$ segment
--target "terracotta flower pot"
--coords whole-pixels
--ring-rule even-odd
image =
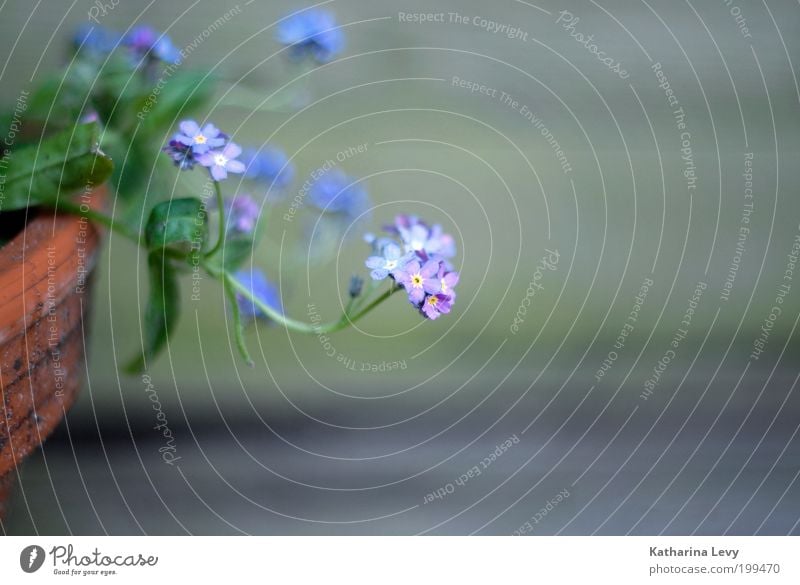
[[[100,233],[86,218],[44,210],[32,213],[25,228],[0,249],[0,396],[2,403],[0,414],[0,519],[4,514],[19,465],[54,430],[76,398],[85,369],[84,346],[87,318],[90,312],[91,274],[96,262],[100,240]],[[103,198],[104,188],[97,188],[91,198],[96,201]]]

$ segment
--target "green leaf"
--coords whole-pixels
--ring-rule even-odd
[[[180,198],[158,203],[151,211],[145,229],[145,241],[150,250],[169,248],[187,253],[191,250],[197,251],[201,250],[207,233],[207,215],[203,202],[197,198]]]
[[[0,164],[0,169],[7,169],[0,208],[0,212],[38,205],[55,206],[59,199],[73,195],[77,191],[92,188],[105,182],[113,170],[113,162],[100,150],[98,140],[99,129],[96,123],[77,126],[44,140],[36,146],[28,146],[6,153]]]
[[[226,273],[223,277],[223,288],[230,304],[233,317],[234,333],[237,346],[241,356],[248,365],[252,367],[254,363],[248,351],[244,337],[244,324],[241,316],[240,307],[236,296],[236,292],[230,281],[232,277]]]
[[[231,272],[235,271],[250,257],[254,247],[254,239],[245,237],[233,237],[226,240],[220,250],[214,255],[206,260],[210,265],[222,271]]]
[[[163,251],[152,251],[148,257],[149,286],[150,286],[147,305],[144,318],[144,346],[140,355],[126,365],[125,370],[130,373],[138,373],[144,370],[150,360],[155,357],[167,342],[171,331],[176,325],[180,309],[178,280],[176,273]]]
[[[83,66],[76,65],[65,74],[62,72],[45,78],[34,91],[30,98],[26,115],[43,123],[47,119],[48,124],[60,128],[67,128],[73,125],[78,118],[87,101],[92,81],[88,76]]]

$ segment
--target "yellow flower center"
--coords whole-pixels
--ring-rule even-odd
[[[194,141],[198,144],[205,144],[207,140],[206,137],[202,134],[198,134],[194,137]]]
[[[435,306],[438,302],[438,297],[434,296],[430,296],[428,299],[428,303],[433,306]]]
[[[411,277],[412,285],[413,286],[417,288],[421,288],[422,286],[423,280],[421,276],[421,274],[416,274]]]

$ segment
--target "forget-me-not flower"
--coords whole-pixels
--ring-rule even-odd
[[[333,59],[344,47],[344,34],[338,26],[332,13],[322,9],[309,9],[292,14],[278,24],[276,37],[279,42],[290,47],[289,52],[291,57],[298,60],[310,55],[319,63],[326,63]]]
[[[213,179],[218,182],[226,179],[229,172],[239,174],[245,172],[245,164],[235,159],[241,154],[242,150],[236,143],[230,142],[225,147],[220,150],[215,150],[209,151],[197,157],[197,161],[203,166],[208,168]]]

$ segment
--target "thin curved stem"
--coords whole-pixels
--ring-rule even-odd
[[[270,319],[287,328],[302,333],[311,333],[318,334],[335,332],[343,329],[360,319],[386,300],[400,288],[393,283],[390,289],[378,297],[366,307],[352,316],[345,313],[336,321],[323,324],[314,324],[296,320],[285,316],[255,297],[248,287],[241,283],[225,271],[221,276],[232,288],[250,301]],[[211,276],[218,276],[212,271]]]
[[[64,211],[71,214],[83,216],[92,221],[100,224],[138,243],[140,239],[140,235],[129,227],[129,226],[93,209],[80,208],[81,206],[68,201],[59,201],[57,205],[58,210]]]
[[[215,189],[215,193],[218,212],[218,238],[216,243],[212,249],[206,253],[206,257],[210,257],[217,253],[221,249],[225,239],[225,220],[224,203],[219,182],[217,181],[213,181]]]

